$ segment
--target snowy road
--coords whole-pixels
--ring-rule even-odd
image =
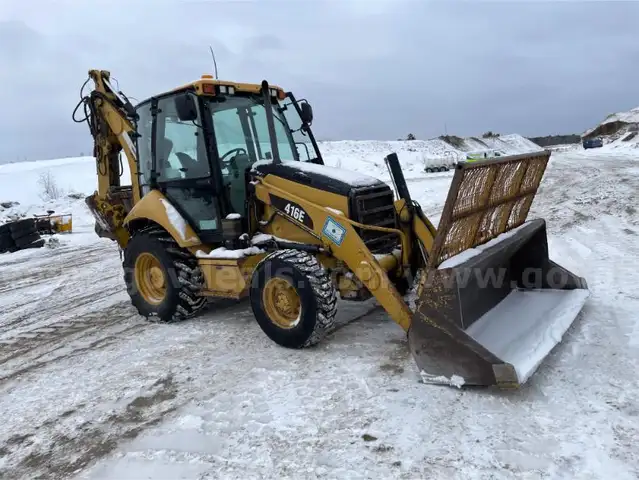
[[[588,279],[593,294],[580,317],[529,383],[519,391],[464,390],[420,384],[402,331],[372,304],[341,304],[339,329],[318,348],[295,352],[277,347],[262,334],[245,302],[214,305],[199,318],[177,325],[146,324],[134,314],[122,285],[119,254],[113,245],[79,230],[86,240],[48,250],[25,252],[0,257],[0,479],[52,478],[103,479],[404,478],[584,478],[625,480],[639,478],[639,296],[636,287],[639,281],[639,159],[631,155],[577,151],[554,156],[533,209],[534,215],[548,218],[552,258]],[[410,188],[429,216],[438,214],[443,204],[451,173],[410,180]]]

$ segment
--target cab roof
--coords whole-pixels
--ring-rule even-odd
[[[243,83],[239,83],[231,81],[216,79],[212,75],[204,74],[201,78],[176,88],[170,91],[179,91],[187,89],[194,89],[197,95],[206,95],[210,93],[204,91],[203,85],[221,86],[232,87],[238,92],[257,94],[261,93],[261,84]],[[285,92],[281,87],[274,85],[269,85],[270,90],[271,89],[277,90],[279,96],[283,96]]]
[[[203,74],[201,78],[192,82],[180,86],[165,92],[154,95],[139,102],[138,106],[146,103],[155,97],[160,97],[175,92],[189,90],[193,90],[196,95],[213,96],[217,94],[220,86],[232,87],[236,92],[254,94],[261,94],[261,84],[239,83],[231,81],[215,79],[212,75],[207,74]],[[269,85],[269,89],[276,92],[275,96],[281,100],[285,98],[286,94],[282,87],[274,85]]]

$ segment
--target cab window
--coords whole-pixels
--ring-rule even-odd
[[[178,119],[173,96],[158,100],[158,106],[156,144],[156,156],[158,181],[164,181],[205,178],[210,176],[211,172],[199,119],[194,121],[184,122]]]

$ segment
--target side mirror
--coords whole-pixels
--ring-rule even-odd
[[[311,124],[313,120],[313,112],[312,108],[310,104],[306,102],[300,104],[301,112],[301,118],[304,123]]]
[[[187,93],[176,95],[174,102],[175,106],[178,116],[179,120],[184,122],[197,120],[198,116],[197,106],[193,95]]]

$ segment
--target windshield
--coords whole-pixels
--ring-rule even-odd
[[[286,120],[287,126],[291,132],[292,138],[301,161],[310,161],[316,159],[318,156],[310,136],[302,129],[303,123],[297,110],[291,100],[287,99],[280,101],[278,106],[273,110],[279,112],[278,119],[281,115]]]
[[[266,110],[260,99],[240,96],[227,97],[222,103],[211,99],[210,107],[213,118],[213,128],[215,132],[218,154],[222,163],[222,168],[239,154],[247,156],[251,164],[263,160],[273,160],[273,155],[266,117]],[[294,119],[297,115],[297,124],[302,125],[294,106],[290,105],[283,109],[274,104],[273,112],[275,132],[280,159],[284,162],[291,161],[307,161],[314,157],[311,143],[311,150],[302,142],[296,142],[294,129],[300,127],[288,124],[288,118]]]

